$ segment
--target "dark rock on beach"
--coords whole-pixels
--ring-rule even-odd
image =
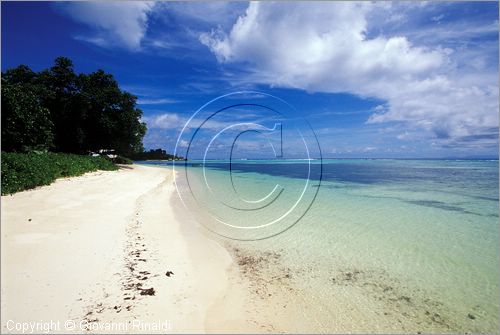
[[[155,291],[154,288],[149,288],[147,289],[142,289],[140,293],[142,295],[155,295]]]

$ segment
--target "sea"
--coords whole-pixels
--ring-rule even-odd
[[[499,168],[497,160],[324,159],[320,160],[252,160],[175,162],[177,195],[208,234],[231,250],[252,288],[263,299],[274,299],[262,305],[283,304],[285,287],[291,292],[287,299],[301,315],[303,327],[294,331],[332,332],[336,331],[355,332],[499,332]],[[172,162],[144,161],[137,164],[149,164],[172,168]]]

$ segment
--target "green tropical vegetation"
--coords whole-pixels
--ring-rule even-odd
[[[54,66],[49,69],[38,72],[32,71],[29,67],[22,65],[2,73],[2,150],[10,152],[29,152],[33,150],[40,150],[81,154],[86,154],[103,149],[114,149],[118,154],[126,156],[143,151],[142,140],[146,131],[146,125],[141,121],[142,111],[136,107],[137,97],[120,89],[118,84],[112,75],[100,70],[87,74],[74,72],[72,61],[68,58],[60,57],[55,60]]]
[[[48,185],[58,177],[77,176],[89,171],[118,169],[115,164],[132,164],[131,158],[140,157],[149,153],[144,151],[142,140],[146,132],[146,124],[141,121],[142,112],[137,106],[137,97],[120,89],[113,75],[100,70],[90,73],[75,73],[71,59],[58,57],[51,68],[36,72],[24,65],[2,72],[1,81],[1,131],[2,141],[1,170],[2,194],[8,194],[40,185]],[[116,155],[111,159],[106,156],[92,157],[92,154],[104,151],[111,151]],[[163,150],[164,155],[170,156]]]
[[[103,157],[93,157],[73,154],[59,153],[39,153],[35,152],[27,153],[14,153],[2,152],[1,162],[2,186],[1,191],[2,195],[8,194],[36,187],[42,185],[48,185],[58,178],[61,177],[78,176],[90,171],[103,170],[115,170],[119,168],[109,160]]]
[[[139,152],[132,155],[131,158],[135,160],[184,160],[184,158],[169,154],[164,150],[160,148],[158,149],[152,149],[148,151]]]

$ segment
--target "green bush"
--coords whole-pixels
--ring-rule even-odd
[[[121,156],[117,156],[116,158],[112,159],[113,163],[118,164],[133,164],[133,161],[131,159]]]
[[[2,97],[2,110],[1,117],[2,127],[1,131],[2,137],[2,149],[8,151],[26,152],[33,150],[48,150],[52,145],[53,140],[52,123],[49,110],[41,105],[40,101],[31,85],[23,85],[17,84],[11,85],[7,85],[2,77],[2,85],[1,89]]]
[[[48,185],[58,178],[61,177],[78,176],[90,171],[103,170],[115,170],[119,168],[109,160],[102,157],[94,157],[71,154],[55,153],[12,153],[2,152],[1,157],[1,195],[9,194],[43,185]]]

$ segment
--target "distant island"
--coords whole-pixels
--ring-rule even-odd
[[[170,154],[169,154],[164,150],[160,148],[156,149],[152,149],[148,151],[136,152],[138,153],[132,154],[130,158],[137,161],[142,160],[175,160],[177,161],[182,160],[186,160],[185,158]]]

